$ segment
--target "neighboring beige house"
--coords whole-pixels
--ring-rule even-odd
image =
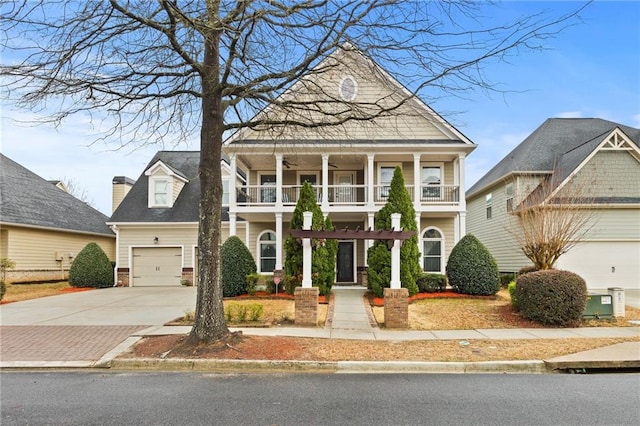
[[[522,253],[508,230],[515,218],[511,211],[546,179],[555,185],[553,196],[562,197],[563,190],[573,184],[587,185],[589,204],[581,206],[594,211],[592,226],[578,244],[560,258],[555,266],[560,269],[570,270],[582,276],[590,289],[605,289],[609,287],[640,289],[640,130],[602,119],[580,118],[559,118],[546,121],[466,192],[468,215],[468,232],[477,236],[495,257],[502,272],[513,272],[532,263]]]
[[[332,103],[357,102],[385,103],[390,99],[408,99],[398,110],[386,117],[366,122],[352,122],[330,129],[297,128],[247,129],[237,132],[225,142],[224,152],[228,159],[220,169],[228,189],[223,216],[223,239],[235,234],[242,239],[255,257],[259,273],[272,274],[283,269],[284,259],[283,244],[302,184],[307,181],[313,185],[322,211],[330,217],[336,228],[365,229],[374,226],[374,214],[385,204],[394,169],[400,165],[415,208],[424,270],[443,273],[450,250],[466,232],[464,188],[465,158],[476,146],[419,99],[409,99],[405,88],[387,73],[354,49],[338,49],[327,61],[335,60],[338,65],[322,73],[304,77],[283,95],[304,99],[313,97],[312,87],[322,87],[326,92],[335,93]],[[118,280],[124,285],[180,285],[181,280],[195,279],[199,184],[197,172],[199,157],[198,152],[158,152],[109,221],[117,233]],[[336,282],[341,283],[362,283],[360,271],[366,271],[368,240],[339,240]],[[277,117],[281,112],[275,107],[267,107],[258,117]]]
[[[63,280],[68,278],[68,270],[76,254],[90,242],[97,242],[111,260],[115,259],[115,236],[106,224],[108,217],[66,192],[58,185],[59,181],[47,181],[0,153],[0,257],[6,257],[16,262],[16,267],[7,273],[7,282],[25,282]]]

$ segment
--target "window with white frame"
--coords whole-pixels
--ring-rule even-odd
[[[379,167],[378,186],[378,195],[377,199],[384,199],[388,198],[389,193],[390,189],[390,185],[393,178],[394,173],[397,166],[395,165],[382,165]]]
[[[491,219],[492,217],[492,193],[488,193],[485,197],[486,205],[486,217],[487,219]]]
[[[152,201],[151,205],[155,207],[165,207],[170,206],[170,183],[168,178],[156,178],[152,180],[152,185],[151,185],[153,192],[151,199]]]
[[[263,188],[260,192],[260,201],[264,203],[275,203],[276,199],[276,175],[270,174],[260,174],[260,184]]]
[[[435,228],[427,228],[422,236],[423,248],[423,270],[426,272],[442,273],[442,261],[444,240],[441,232]]]
[[[258,243],[259,273],[271,273],[274,271],[276,262],[276,234],[272,231],[265,231],[259,236]]]
[[[439,200],[441,196],[442,169],[440,166],[430,165],[422,167],[421,175],[422,195],[423,200],[427,201],[432,200]]]
[[[507,212],[512,212],[513,210],[513,184],[507,184],[505,188],[506,198],[506,208]]]

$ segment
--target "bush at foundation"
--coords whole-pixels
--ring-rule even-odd
[[[230,236],[223,244],[221,248],[221,277],[224,297],[231,297],[247,293],[249,289],[248,284],[247,275],[254,274],[257,269],[255,261],[249,250],[241,240],[236,236]]]
[[[471,234],[467,234],[453,248],[448,261],[446,269],[446,273],[450,286],[457,292],[472,295],[495,295],[500,288],[500,279],[497,264],[491,253],[486,248],[476,237]]]
[[[88,287],[99,288],[112,287],[114,284],[114,271],[112,265],[107,256],[100,246],[97,243],[93,242],[86,245],[78,254],[72,262],[69,272],[69,284],[74,287]]]
[[[447,283],[446,276],[442,274],[427,273],[423,273],[416,282],[418,286],[420,292],[425,293],[441,292],[445,290]]]

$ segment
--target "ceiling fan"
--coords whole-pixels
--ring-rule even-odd
[[[289,159],[283,158],[282,163],[287,169],[290,169],[292,165],[293,166],[298,166],[298,164],[297,163],[293,163],[288,160]]]

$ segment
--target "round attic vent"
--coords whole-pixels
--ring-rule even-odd
[[[342,99],[346,101],[351,101],[355,99],[357,92],[357,84],[354,78],[349,76],[342,79],[339,86],[339,92]]]

